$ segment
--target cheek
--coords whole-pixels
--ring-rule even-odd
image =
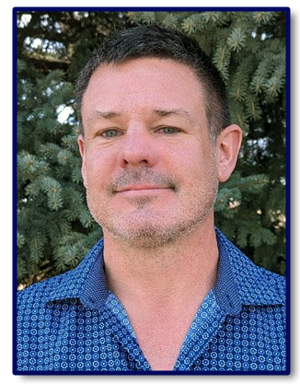
[[[105,185],[106,180],[108,180],[110,176],[113,171],[113,169],[115,162],[111,154],[110,155],[104,151],[95,150],[91,149],[87,153],[85,161],[85,168],[87,187],[95,186],[100,187]]]
[[[194,141],[193,145],[183,146],[180,151],[181,152],[180,156],[174,156],[176,159],[176,166],[188,186],[192,186],[202,181],[207,178],[212,177],[212,175],[216,175],[217,169],[215,160],[210,146],[198,145],[200,144]]]

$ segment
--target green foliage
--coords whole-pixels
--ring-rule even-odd
[[[19,12],[17,17],[18,35],[17,47],[18,53],[17,73],[18,79],[17,105],[18,119],[17,147],[18,155],[18,233],[17,237],[18,257],[18,282],[24,286],[75,267],[94,243],[101,237],[102,233],[87,209],[80,171],[81,162],[77,147],[78,125],[73,106],[75,80],[79,70],[102,38],[108,35],[115,29],[142,23],[155,23],[174,28],[197,39],[201,47],[212,59],[226,82],[231,112],[231,121],[240,125],[244,131],[244,140],[237,168],[231,179],[221,185],[215,206],[217,226],[250,257],[257,263],[283,275],[285,271],[285,42],[285,12],[118,12],[45,12]],[[63,111],[68,111],[68,115],[62,120]]]

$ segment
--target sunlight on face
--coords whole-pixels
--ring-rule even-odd
[[[203,96],[199,82],[191,69],[172,60],[164,60],[144,58],[134,60],[118,65],[104,65],[97,69],[91,79],[84,97],[82,114],[85,134],[79,141],[83,162],[82,171],[87,193],[88,204],[92,214],[105,232],[134,246],[152,247],[168,243],[201,225],[212,213],[218,185],[217,168],[212,145],[209,139]]]

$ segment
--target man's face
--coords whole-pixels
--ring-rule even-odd
[[[102,226],[104,232],[132,246],[141,247],[155,247],[171,242],[180,236],[197,229],[205,222],[213,218],[213,207],[218,185],[218,174],[214,148],[209,138],[208,125],[205,113],[205,101],[201,86],[194,72],[188,67],[172,60],[151,58],[142,58],[115,65],[103,65],[96,70],[92,76],[83,99],[82,114],[84,130],[84,137],[79,137],[79,147],[83,159],[82,170],[89,208],[96,221]]]

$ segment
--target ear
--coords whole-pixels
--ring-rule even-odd
[[[235,167],[242,140],[242,131],[240,127],[233,124],[222,130],[217,140],[218,158],[218,170],[219,182],[225,182],[229,178]]]
[[[86,186],[86,174],[85,157],[85,146],[84,139],[82,135],[79,135],[78,139],[77,140],[78,145],[80,154],[82,159],[82,163],[81,172],[85,188]]]

